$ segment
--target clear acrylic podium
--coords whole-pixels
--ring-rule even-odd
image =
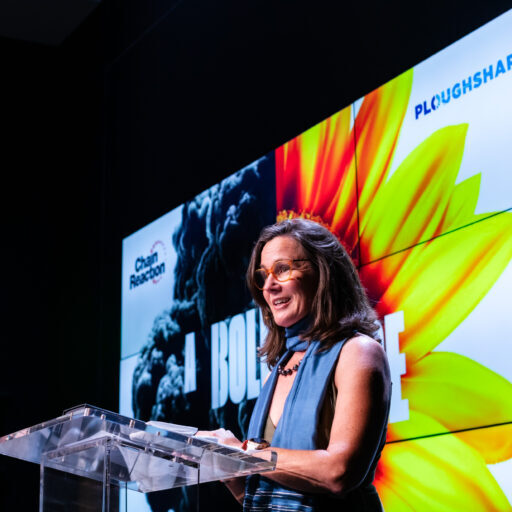
[[[271,462],[256,457],[248,453],[195,437],[184,429],[177,428],[172,431],[149,425],[141,421],[88,405],[83,405],[67,411],[59,417],[0,438],[0,454],[40,464],[40,497],[39,512],[61,512],[88,511],[117,512],[125,510],[122,495],[129,489],[144,493],[226,479],[275,470],[275,459]]]

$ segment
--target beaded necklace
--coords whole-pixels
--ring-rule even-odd
[[[287,376],[290,375],[294,372],[297,372],[298,369],[300,364],[301,363],[303,358],[291,368],[287,369],[283,369],[286,365],[287,364],[282,364],[278,365],[277,372],[278,376],[279,375]]]

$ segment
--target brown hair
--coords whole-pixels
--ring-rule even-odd
[[[337,238],[329,230],[317,223],[309,220],[297,218],[286,220],[264,228],[253,249],[246,277],[248,287],[256,304],[261,308],[264,322],[268,328],[268,334],[264,343],[260,350],[260,356],[265,356],[269,366],[275,366],[285,347],[285,329],[275,324],[270,308],[263,297],[263,293],[254,285],[254,275],[260,264],[261,253],[266,243],[279,236],[286,236],[294,239],[300,243],[318,276],[317,290],[311,306],[312,321],[308,330],[301,334],[301,339],[309,341],[322,340],[322,350],[326,350],[342,339],[353,335],[356,331],[378,340],[376,333],[379,328],[376,315],[371,307],[352,260]]]

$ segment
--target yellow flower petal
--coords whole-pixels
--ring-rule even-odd
[[[478,223],[437,238],[430,242],[417,246],[403,254],[389,257],[362,268],[361,274],[372,295],[378,299],[377,310],[381,316],[396,311],[404,311],[405,331],[400,334],[400,351],[406,353],[408,366],[429,352],[450,334],[468,315],[492,287],[512,258],[512,214],[502,213]],[[396,268],[395,258],[405,260],[400,268]],[[381,288],[376,297],[371,285]],[[377,274],[381,280],[374,279]]]
[[[487,464],[493,464],[507,460],[512,457],[512,424],[508,424],[488,428],[472,430],[456,434],[458,438],[481,453],[484,459]]]
[[[448,428],[433,418],[419,411],[415,410],[413,405],[410,405],[409,412],[409,420],[390,424],[389,423],[387,435],[387,442],[392,443],[396,441],[408,440],[412,440],[418,437],[434,434],[449,433]]]
[[[481,174],[477,174],[460,183],[455,186],[451,194],[451,199],[446,211],[442,224],[440,225],[439,232],[444,233],[458,227],[460,227],[471,222],[475,222],[484,218],[492,215],[492,212],[475,215],[474,212],[477,204],[479,193],[481,178]]]
[[[383,452],[376,476],[375,484],[381,497],[385,509],[394,512],[413,510],[435,512],[472,511],[511,511],[512,507],[488,469],[480,454],[452,433],[438,436],[409,441],[387,444]]]
[[[364,213],[373,200],[375,193],[384,182],[389,171],[398,139],[401,126],[407,109],[412,83],[413,73],[411,69],[365,96],[364,100],[355,121],[357,168],[359,200],[358,205],[360,213]]]
[[[438,130],[415,149],[401,164],[387,183],[378,190],[366,214],[361,214],[361,236],[363,243],[362,262],[373,260],[430,239],[442,233],[441,226],[450,229],[446,224],[446,216],[453,196],[458,188],[455,183],[462,158],[467,125],[451,126]],[[478,189],[462,185],[463,193],[472,195],[464,199],[470,204],[474,204],[478,196]],[[457,205],[461,202],[461,192],[457,196]],[[466,223],[473,221],[471,211]]]
[[[436,420],[442,427],[442,432],[447,429],[451,431],[483,426],[496,423],[512,422],[512,383],[477,362],[458,354],[446,352],[432,352],[411,366],[402,380],[402,396],[408,399],[410,407]],[[491,443],[488,457],[484,446],[481,442],[482,454],[486,460],[501,461],[512,457],[512,440],[507,443]],[[430,422],[424,425],[416,425],[417,431],[411,434],[417,436],[426,435],[439,432],[431,430],[432,426]]]

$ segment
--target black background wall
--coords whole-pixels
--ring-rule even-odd
[[[0,38],[1,74],[0,91],[2,214],[1,286],[2,292],[0,399],[0,436],[58,415],[66,408],[85,402],[116,410],[120,332],[120,271],[122,238],[350,103],[368,92],[512,7],[512,1],[431,3],[413,6],[411,2],[350,3],[271,0],[258,2],[187,0],[105,0],[61,46],[50,47]],[[38,467],[2,457],[0,461],[0,510],[36,510],[38,499]]]

